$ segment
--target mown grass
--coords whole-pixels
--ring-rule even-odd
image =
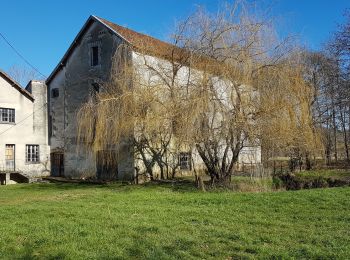
[[[102,186],[71,184],[31,184],[0,187],[0,259],[7,259],[179,259],[188,259],[275,258],[336,258],[343,259],[350,258],[350,188],[319,189],[285,192],[254,193],[210,192],[205,193],[199,192],[189,183],[170,184],[150,184],[137,186],[117,184]]]

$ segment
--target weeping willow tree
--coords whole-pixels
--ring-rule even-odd
[[[102,84],[101,91],[92,95],[91,99],[80,109],[78,118],[79,140],[93,153],[113,147],[117,149],[124,143],[132,144],[135,156],[142,162],[142,168],[153,178],[153,169],[157,166],[160,171],[161,178],[165,178],[170,168],[173,173],[179,165],[177,154],[182,149],[197,152],[209,176],[214,180],[226,182],[233,173],[241,151],[246,147],[261,147],[261,139],[268,140],[269,148],[275,147],[291,149],[296,146],[308,152],[313,149],[317,135],[313,127],[310,115],[310,89],[303,79],[302,66],[295,55],[297,51],[286,41],[278,41],[270,23],[248,12],[248,8],[239,1],[232,5],[225,5],[220,12],[212,14],[200,9],[179,25],[173,36],[173,45],[167,45],[164,50],[150,49],[148,42],[139,42],[137,49],[128,45],[121,45],[116,52],[109,80]],[[114,159],[106,156],[106,163]]]
[[[267,93],[264,86],[261,89],[261,104],[262,116],[260,122],[265,149],[269,150],[272,156],[287,154],[291,157],[296,157],[298,158],[305,157],[307,170],[311,167],[309,158],[313,155],[319,155],[320,150],[322,150],[322,135],[318,128],[315,127],[312,115],[312,105],[315,95],[314,90],[305,80],[304,76],[305,68],[302,62],[302,58],[300,53],[294,53],[278,65],[278,69],[272,68],[268,68],[265,72],[274,84],[263,82],[259,82],[263,85],[270,84]]]

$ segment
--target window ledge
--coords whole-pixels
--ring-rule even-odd
[[[102,69],[101,68],[101,64],[94,66],[90,66],[90,67],[89,71],[94,71]]]
[[[38,164],[42,163],[40,161],[38,162],[25,162],[26,165]]]
[[[17,124],[14,122],[6,122],[0,121],[0,124],[15,125]]]

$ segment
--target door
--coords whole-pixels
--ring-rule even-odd
[[[7,171],[15,171],[15,145],[13,144],[6,144],[5,149],[5,166]]]
[[[116,180],[118,177],[118,168],[117,157],[115,151],[98,151],[96,161],[97,178],[103,180]]]
[[[62,153],[51,153],[51,175],[57,177],[64,177],[64,154]]]

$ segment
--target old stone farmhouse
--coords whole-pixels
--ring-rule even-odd
[[[47,97],[46,86],[44,82],[34,81],[29,82],[25,90],[16,82],[4,72],[0,70],[0,166],[0,172],[19,172],[29,176],[41,176],[49,174],[49,158],[48,133],[47,110]],[[2,182],[4,182],[5,175],[1,175]]]
[[[79,150],[77,142],[77,129],[76,114],[82,103],[86,101],[92,93],[99,90],[99,83],[107,80],[112,68],[112,60],[120,44],[128,44],[132,50],[128,57],[134,66],[141,63],[137,50],[143,47],[151,59],[162,59],[174,47],[167,43],[143,34],[131,30],[95,16],[90,16],[57,66],[48,78],[46,82],[48,88],[49,98],[50,138],[52,165],[52,175],[57,176],[63,175],[67,177],[81,177],[96,176],[102,178],[108,178],[112,177],[120,179],[133,179],[136,163],[132,154],[133,147],[124,147],[122,155],[119,159],[117,169],[111,169],[101,164],[98,159],[90,153]],[[243,150],[240,161],[255,162],[260,162],[260,147],[251,147]],[[188,153],[179,158],[185,170],[191,157]],[[115,171],[111,175],[110,171]],[[100,155],[103,156],[103,150]]]
[[[106,151],[101,151],[99,157],[80,149],[77,140],[77,111],[86,100],[95,92],[99,91],[100,83],[107,81],[112,69],[112,59],[121,43],[131,47],[127,57],[134,66],[138,66],[142,60],[137,51],[141,46],[150,53],[146,53],[150,59],[163,61],[165,54],[174,47],[170,44],[115,24],[95,16],[90,16],[70,46],[61,60],[45,82],[31,81],[25,89],[4,73],[0,72],[0,169],[18,171],[34,176],[40,176],[48,174],[48,169],[52,169],[50,175],[72,178],[96,177],[104,179],[116,179],[129,180],[134,179],[136,162],[133,156],[133,147],[129,145],[124,145],[116,167],[105,166],[99,159]],[[261,155],[260,147],[251,147],[243,149],[240,161],[259,163]],[[180,168],[185,171],[191,171],[191,159],[200,164],[200,158],[188,150],[188,152],[179,154]]]

